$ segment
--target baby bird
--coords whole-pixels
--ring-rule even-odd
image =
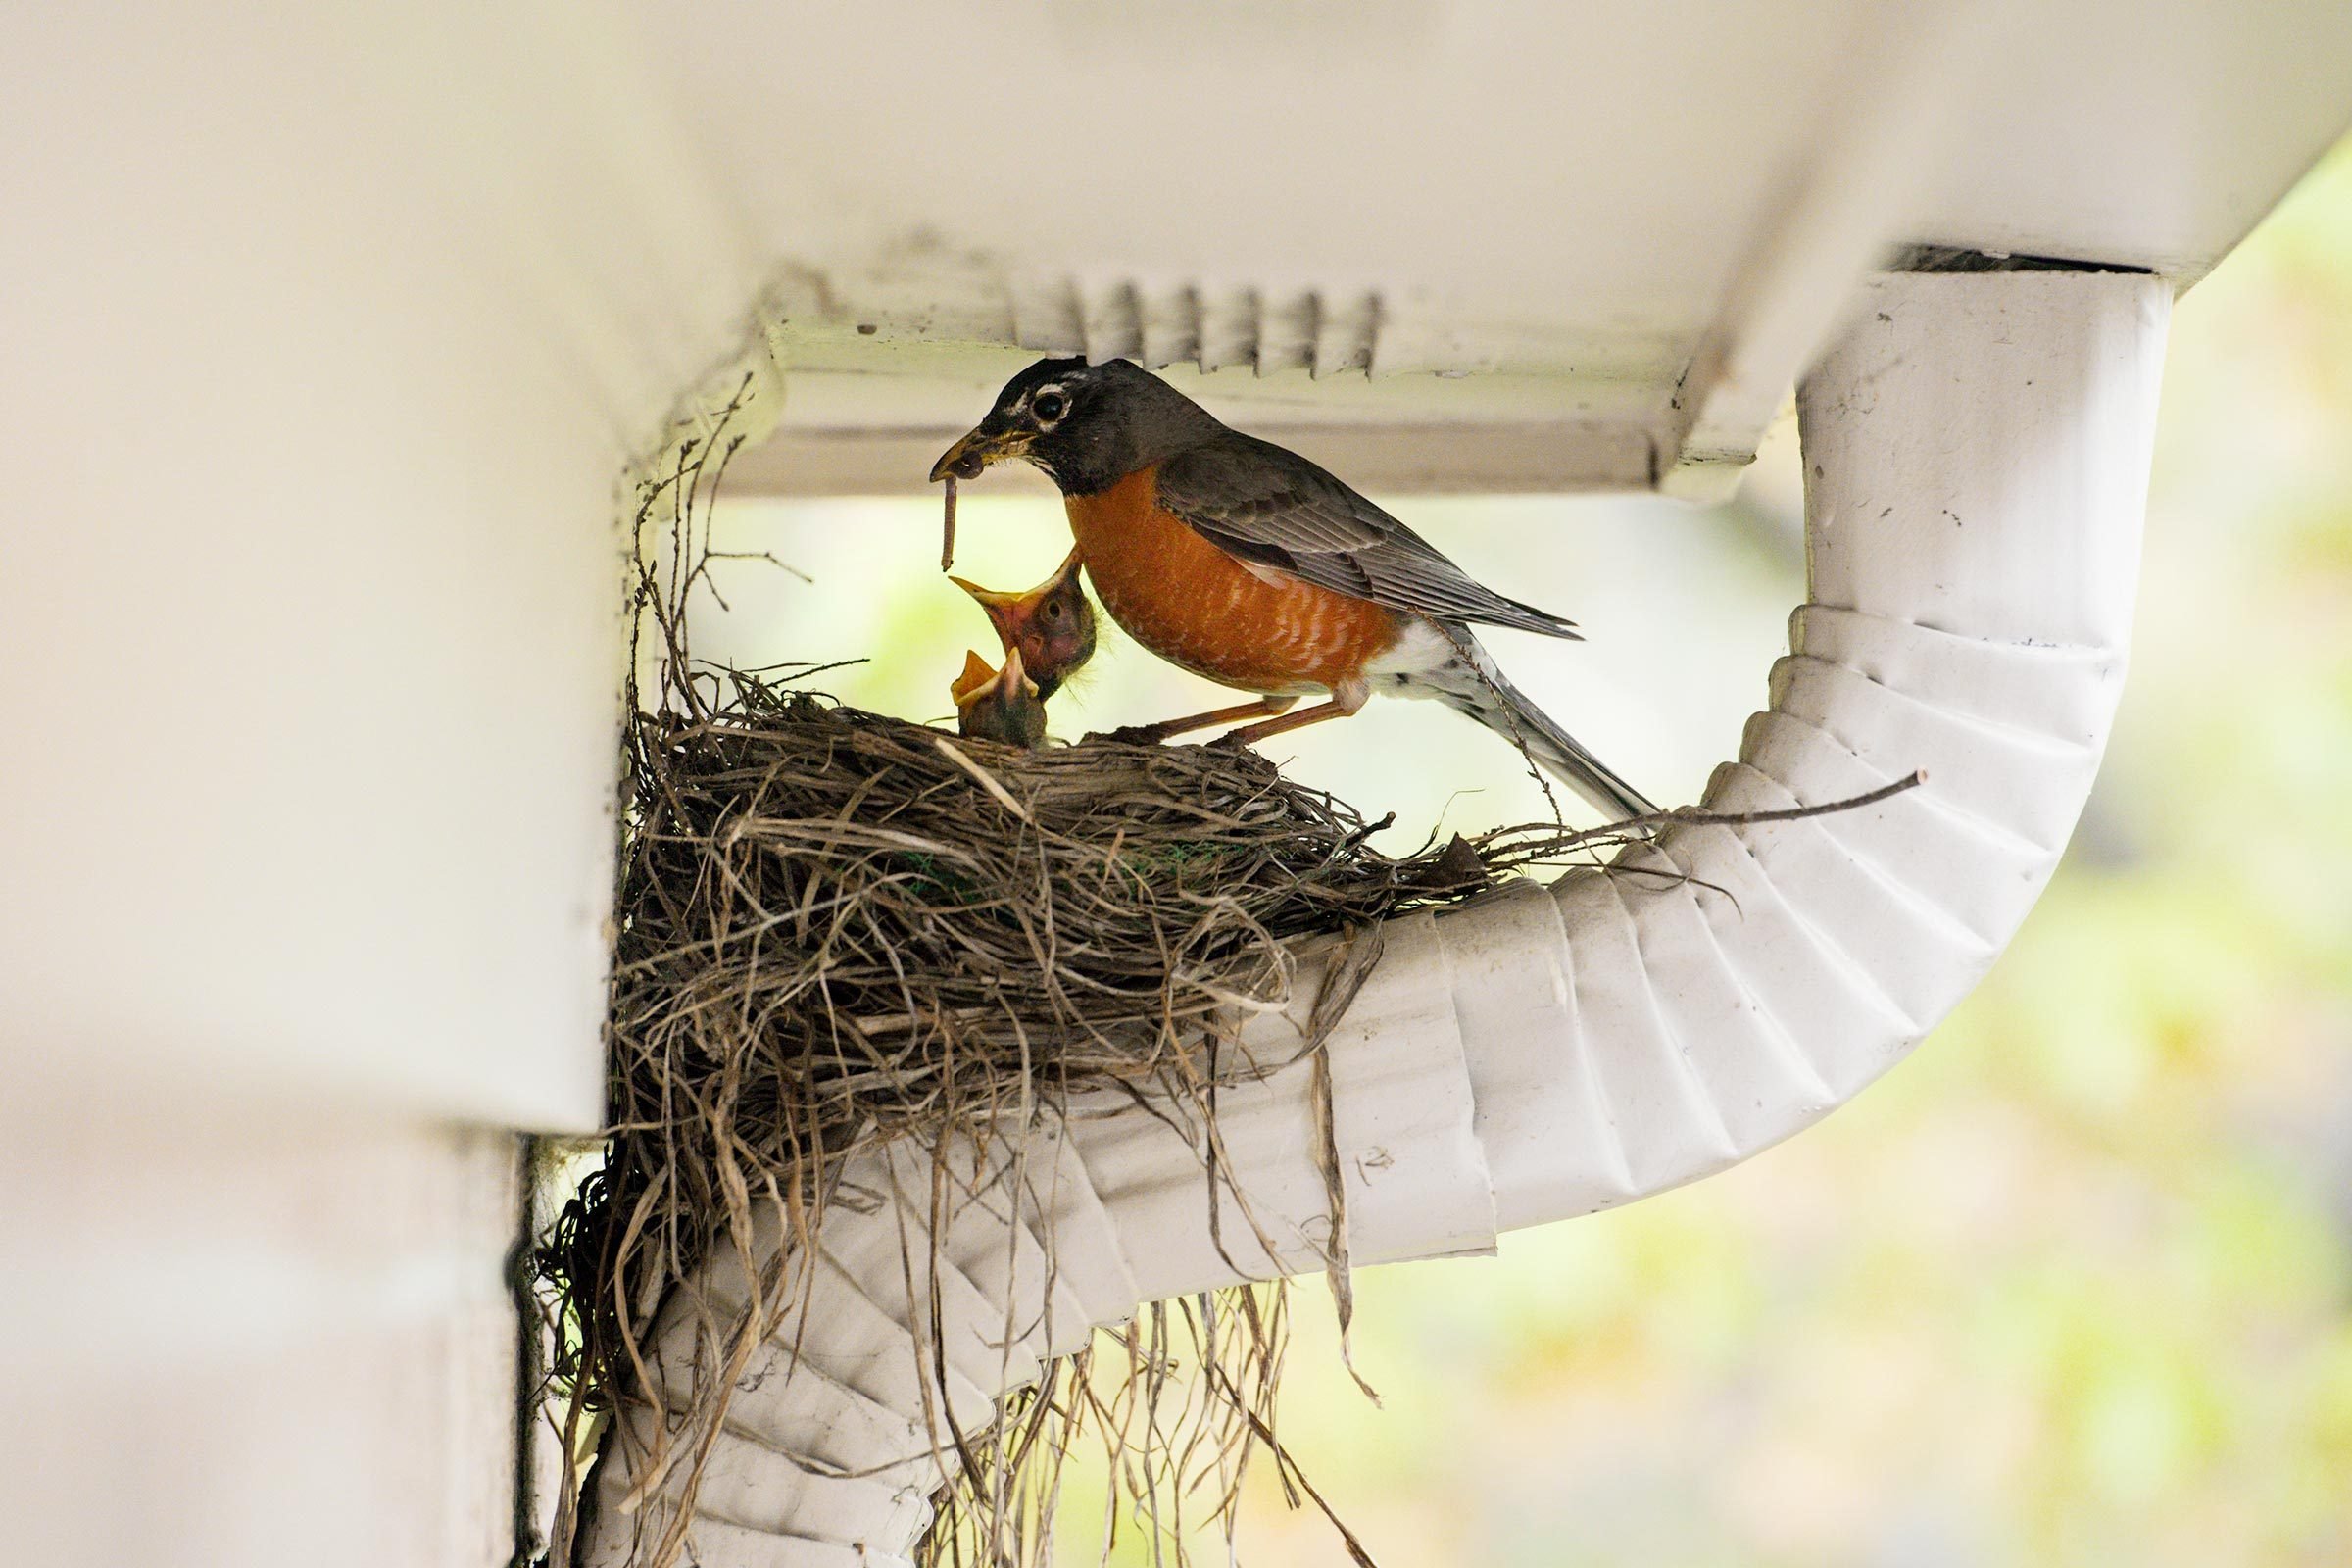
[[[1095,652],[1097,639],[1096,613],[1081,585],[1082,558],[1075,548],[1054,574],[1025,593],[1011,594],[986,589],[957,576],[950,579],[978,602],[989,616],[1008,657],[1016,650],[1040,699],[1051,698]]]
[[[1002,670],[992,669],[976,652],[968,652],[963,673],[952,684],[951,693],[958,711],[959,734],[1022,748],[1034,748],[1045,738],[1046,709],[1037,684],[1026,675],[1018,646],[1007,646]]]

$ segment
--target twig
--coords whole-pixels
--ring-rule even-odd
[[[935,739],[934,746],[974,779],[998,802],[1022,821],[1034,824],[1029,812],[995,777],[943,736]]]
[[[1884,786],[1838,801],[1787,808],[1745,812],[1709,812],[1687,808],[1633,819],[1633,823],[1678,823],[1688,825],[1750,825],[1804,820],[1861,808],[1879,804],[1924,785],[1930,776],[1924,767]]]

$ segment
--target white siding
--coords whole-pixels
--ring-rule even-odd
[[[510,1134],[401,1121],[243,1119],[199,1113],[175,1123],[157,1113],[13,1120],[0,1155],[1,1381],[9,1511],[0,1532],[0,1560],[34,1565],[219,1564],[226,1568],[495,1568],[512,1551],[516,1324],[504,1279],[517,1204],[517,1140]]]

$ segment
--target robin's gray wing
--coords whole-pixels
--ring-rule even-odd
[[[1578,636],[1571,622],[1496,593],[1475,580],[1402,523],[1304,458],[1254,437],[1229,431],[1164,461],[1157,470],[1157,502],[1235,558],[1390,608],[1449,621],[1492,624],[1568,638]]]

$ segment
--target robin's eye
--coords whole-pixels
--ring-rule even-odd
[[[1047,604],[1045,612],[1048,620],[1059,621],[1065,614],[1064,607],[1057,602]]]
[[[1034,416],[1041,423],[1050,424],[1059,419],[1066,411],[1066,398],[1057,391],[1048,390],[1039,393],[1032,399],[1031,410]]]

